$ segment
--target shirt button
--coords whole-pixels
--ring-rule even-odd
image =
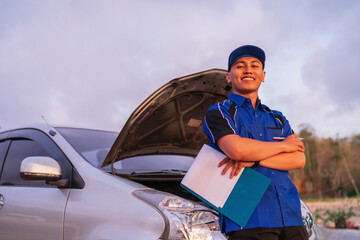
[[[259,136],[262,136],[264,134],[260,133]]]

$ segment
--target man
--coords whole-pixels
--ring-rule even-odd
[[[269,240],[276,239],[307,239],[307,233],[302,220],[299,194],[291,180],[288,171],[303,168],[305,164],[304,145],[297,135],[292,133],[289,123],[281,112],[273,110],[262,104],[258,96],[258,90],[265,77],[264,67],[265,63],[265,52],[257,46],[245,45],[234,50],[229,56],[228,69],[226,76],[227,81],[232,84],[232,93],[229,94],[228,99],[213,106],[207,111],[204,122],[204,130],[212,146],[224,152],[228,157],[219,163],[219,167],[224,165],[223,174],[231,170],[230,178],[238,175],[242,167],[250,167],[271,179],[271,183],[249,220],[246,226],[240,226],[221,214],[219,220],[222,232],[226,232],[230,239],[264,239]]]

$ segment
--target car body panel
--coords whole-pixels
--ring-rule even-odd
[[[84,166],[82,170],[87,174],[81,176],[85,178],[86,186],[82,189],[72,189],[67,205],[65,217],[64,234],[65,239],[140,239],[157,239],[161,234],[164,228],[164,223],[162,217],[155,209],[132,196],[131,192],[136,189],[144,188],[144,186],[131,181],[114,176],[89,166]]]
[[[0,211],[0,227],[1,239],[24,239],[31,240],[46,239],[61,240],[63,233],[63,222],[64,212],[68,195],[71,189],[19,187],[0,186],[0,193],[4,196],[5,200],[4,206]]]

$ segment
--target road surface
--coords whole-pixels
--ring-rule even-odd
[[[360,230],[350,229],[333,229],[322,227],[320,227],[324,237],[324,240],[360,240]]]

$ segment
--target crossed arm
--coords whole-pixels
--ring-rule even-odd
[[[306,160],[304,153],[304,145],[302,141],[297,138],[299,137],[295,134],[289,136],[284,140],[280,142],[265,142],[247,138],[243,138],[234,134],[223,136],[217,142],[217,144],[228,157],[221,161],[218,166],[220,167],[226,164],[222,172],[224,175],[232,167],[232,171],[230,177],[231,178],[237,175],[243,167],[252,167],[256,161],[260,161],[260,165],[266,167],[286,171],[304,168]]]

